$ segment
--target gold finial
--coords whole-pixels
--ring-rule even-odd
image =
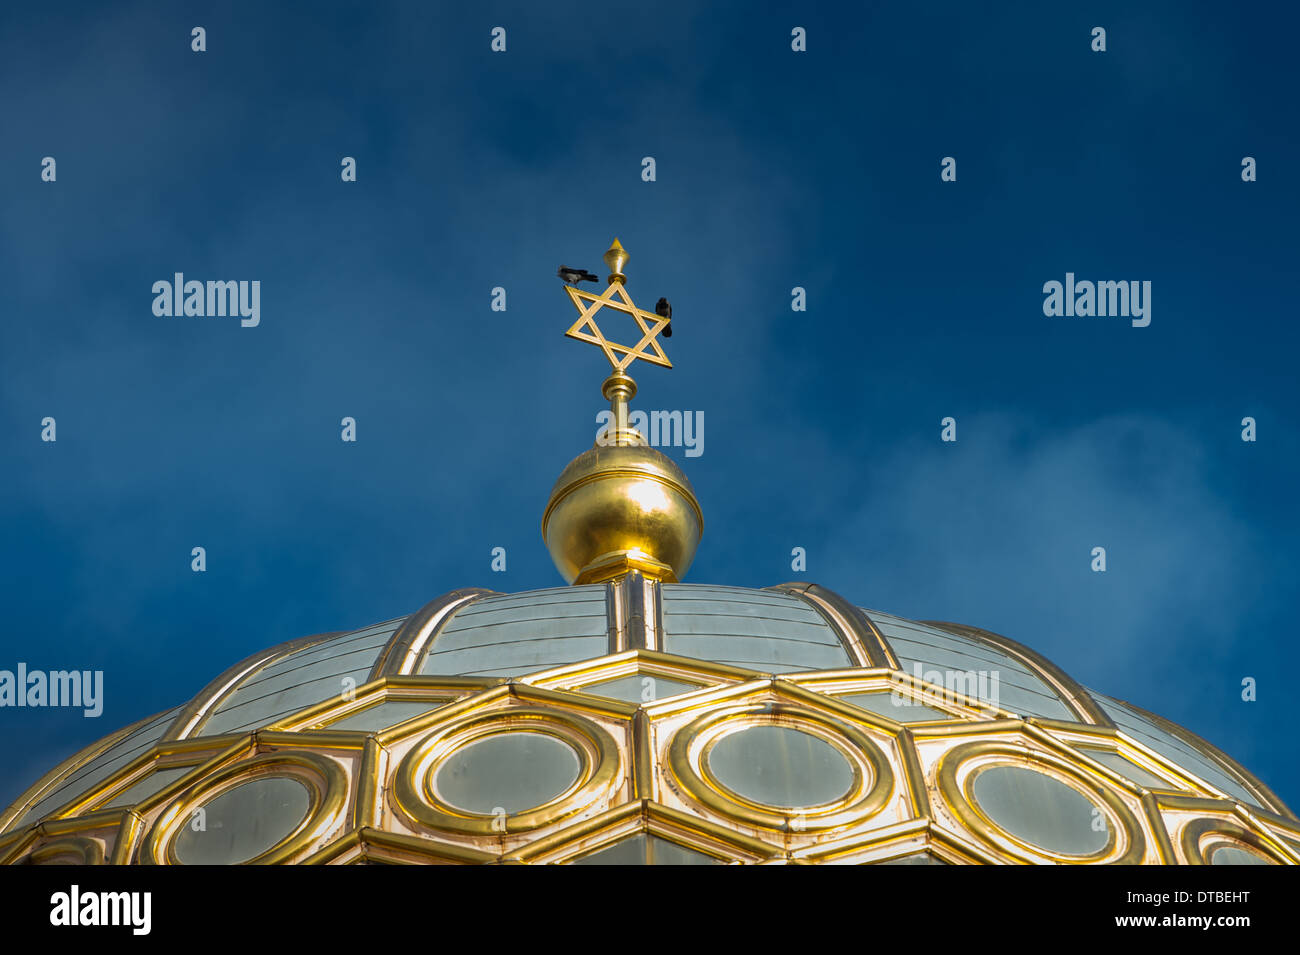
[[[595,446],[572,461],[557,480],[543,518],[542,533],[557,568],[569,583],[590,583],[617,577],[634,570],[658,580],[675,581],[683,576],[692,561],[703,529],[703,516],[688,479],[671,459],[646,445],[644,437],[629,424],[629,402],[637,393],[636,383],[625,371],[638,358],[670,369],[672,365],[657,339],[671,318],[637,308],[626,289],[625,267],[630,257],[616,237],[603,259],[611,272],[604,293],[586,292],[567,282],[591,280],[582,270],[561,268],[560,274],[566,281],[565,290],[580,315],[565,335],[601,347],[612,371],[601,387],[603,396],[610,401],[613,421],[599,435]],[[595,319],[602,308],[630,315],[641,331],[641,341],[630,347],[608,339]]]
[[[625,282],[626,277],[623,273],[623,269],[630,258],[617,237],[615,237],[610,247],[603,256],[604,261],[611,272],[608,282]]]

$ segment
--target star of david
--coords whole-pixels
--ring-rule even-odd
[[[600,346],[615,371],[622,372],[637,358],[671,369],[672,365],[656,337],[668,323],[668,319],[637,307],[621,282],[614,281],[600,296],[569,285],[565,289],[580,314],[579,319],[565,332],[566,336]],[[603,307],[631,315],[642,332],[642,339],[632,347],[608,340],[597,324],[595,316]],[[654,350],[652,354],[646,351],[647,345]]]

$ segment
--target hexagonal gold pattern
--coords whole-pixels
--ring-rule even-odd
[[[609,655],[532,672],[519,679],[423,676],[409,672],[447,618],[485,592],[458,591],[394,634],[369,681],[348,694],[306,707],[251,732],[202,735],[203,722],[240,679],[310,642],[259,655],[227,672],[178,716],[170,733],[41,817],[18,822],[27,810],[127,732],[123,730],[55,769],[0,816],[0,861],[11,863],[176,863],[170,841],[192,808],[260,774],[291,774],[310,781],[311,811],[289,836],[251,861],[325,864],[386,863],[573,863],[635,840],[697,860],[724,863],[845,863],[933,861],[959,864],[1104,863],[1204,864],[1225,847],[1272,864],[1300,864],[1300,823],[1263,785],[1207,746],[1203,751],[1259,800],[1249,805],[1111,724],[1089,695],[1058,670],[1041,667],[1078,721],[1028,717],[932,686],[892,665],[774,674],[628,646],[626,627],[612,625]],[[580,766],[576,782],[541,806],[512,814],[469,813],[440,801],[427,782],[443,763],[477,739],[520,731],[547,733],[574,749]],[[822,741],[851,767],[851,783],[841,798],[804,808],[763,804],[726,788],[707,767],[710,746],[745,727],[784,726]],[[1091,854],[1068,854],[1003,829],[972,794],[973,779],[992,765],[1036,772],[1077,794],[1104,821],[1105,847]],[[785,585],[830,621],[855,661],[898,661],[880,630],[829,592],[808,585]],[[903,723],[846,699],[871,692],[929,706],[927,721]],[[603,685],[630,678],[666,681],[673,691],[666,698],[627,701],[596,694]],[[1016,657],[1037,666],[1028,650]]]

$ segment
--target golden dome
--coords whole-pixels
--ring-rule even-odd
[[[253,655],[219,675],[191,701],[114,733],[54,768],[0,814],[0,863],[371,863],[376,862],[624,864],[813,863],[952,864],[1300,864],[1300,820],[1258,779],[1209,743],[1153,714],[1088,689],[1029,648],[983,628],[909,619],[866,608],[810,582],[755,589],[679,582],[692,562],[704,522],[687,476],[629,425],[628,403],[637,387],[624,370],[637,359],[672,367],[655,338],[671,318],[639,310],[625,290],[627,254],[616,240],[605,260],[614,274],[601,296],[565,286],[581,316],[567,334],[601,347],[614,371],[603,384],[613,420],[597,445],[571,461],[556,481],[542,520],[543,538],[568,587],[513,594],[456,590],[403,617],[353,631],[307,637]],[[632,348],[607,340],[594,319],[606,307],[634,315],[644,337]]]
[[[513,594],[455,590],[407,616],[349,632],[319,635],[259,652],[219,675],[191,701],[113,733],[49,772],[0,815],[0,863],[561,863],[1296,864],[1300,859],[1300,822],[1266,786],[1217,748],[1153,714],[1095,692],[1020,643],[975,627],[909,620],[866,608],[810,582],[759,589],[652,581],[634,570],[605,582]]]

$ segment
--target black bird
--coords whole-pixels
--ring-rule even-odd
[[[583,269],[574,269],[561,265],[557,271],[557,275],[566,283],[572,285],[577,286],[579,282],[586,281],[597,282],[599,277]]]
[[[656,304],[655,310],[658,315],[668,320],[669,324],[665,326],[663,333],[664,337],[672,337],[672,328],[671,324],[672,316],[672,306],[665,297],[661,297]]]

